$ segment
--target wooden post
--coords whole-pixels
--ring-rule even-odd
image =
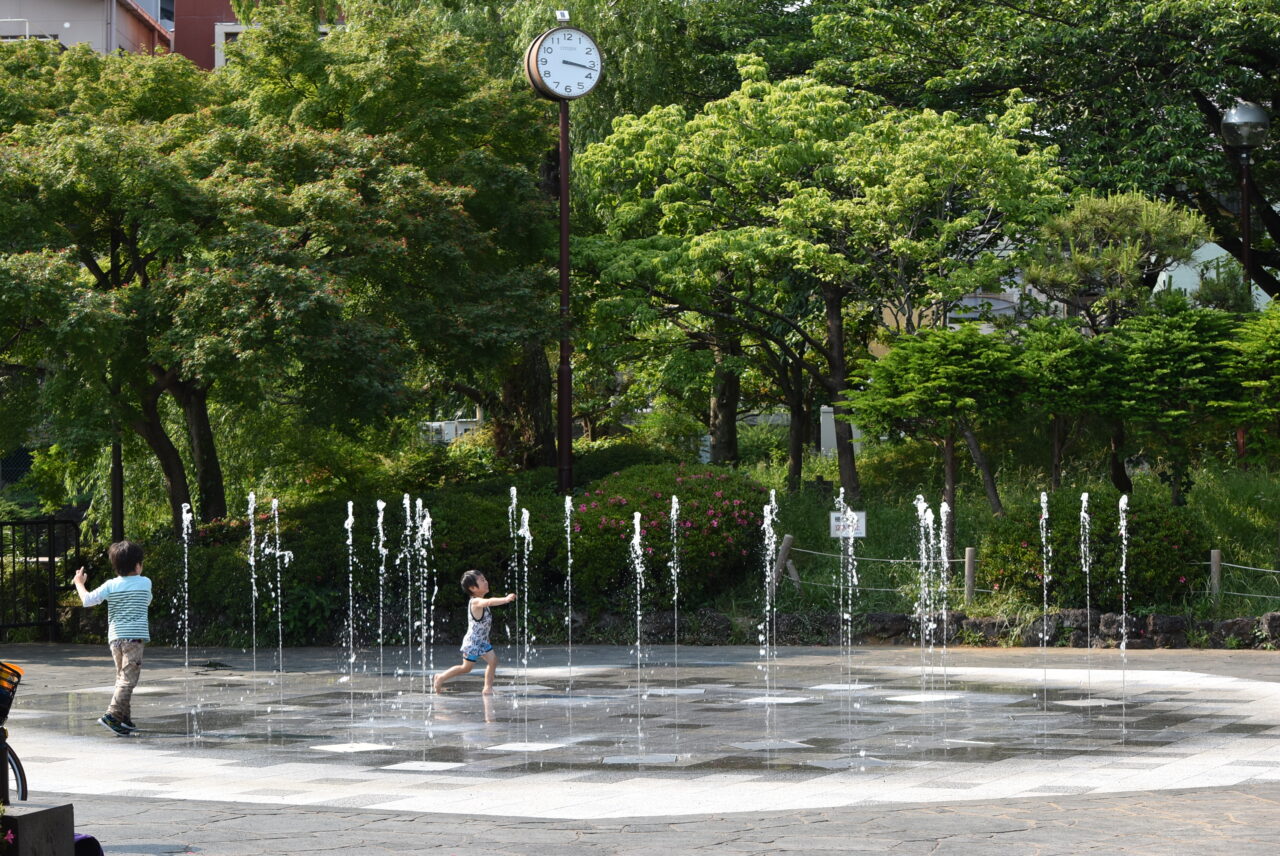
[[[1221,579],[1222,557],[1221,549],[1212,549],[1210,552],[1210,591],[1215,609],[1220,605],[1221,596]]]
[[[771,592],[776,591],[776,586],[787,563],[794,540],[793,536],[789,534],[785,534],[779,547],[772,569],[770,582]]]
[[[971,604],[974,598],[976,573],[976,548],[972,547],[966,547],[964,558],[964,602],[966,606]]]

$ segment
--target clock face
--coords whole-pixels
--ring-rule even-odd
[[[598,47],[591,37],[577,29],[565,27],[548,31],[533,42],[526,59],[526,72],[535,89],[545,96],[558,100],[569,100],[583,96],[592,90],[599,81],[602,68],[602,57]]]

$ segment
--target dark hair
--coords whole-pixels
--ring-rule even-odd
[[[483,572],[474,569],[466,571],[462,576],[461,583],[464,590],[470,595],[471,589],[477,586],[479,579],[485,576]]]
[[[108,551],[108,557],[113,568],[118,575],[123,576],[134,573],[138,566],[143,560],[143,549],[137,544],[126,539],[112,544]]]

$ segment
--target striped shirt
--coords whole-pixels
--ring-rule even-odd
[[[108,604],[109,640],[130,639],[149,641],[148,607],[152,600],[152,583],[149,578],[139,575],[129,575],[109,580],[82,598],[83,606],[90,607],[100,604],[105,600]]]

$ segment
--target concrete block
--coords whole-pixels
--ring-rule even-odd
[[[72,804],[58,804],[34,802],[22,802],[9,805],[0,819],[0,839],[11,831],[14,837],[13,844],[9,851],[12,856],[74,856],[74,813]]]

